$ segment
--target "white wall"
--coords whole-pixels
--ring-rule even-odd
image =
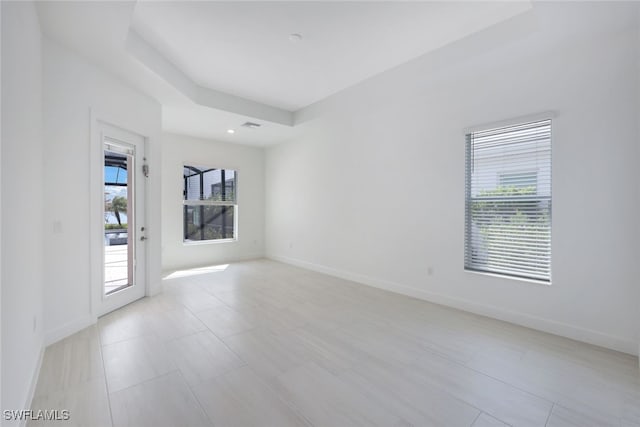
[[[2,246],[0,243],[0,377],[2,372],[2,318],[1,314],[2,300]],[[2,102],[0,98],[0,166],[2,163]],[[2,242],[2,200],[1,193],[2,185],[1,172],[0,175],[0,242]],[[2,7],[0,7],[0,41],[2,38]],[[2,401],[2,382],[0,378],[0,408],[4,408]],[[2,60],[0,54],[0,83],[2,79]],[[0,51],[1,53],[1,46]]]
[[[42,81],[41,38],[37,14],[33,2],[2,2],[2,134],[1,175],[3,204],[2,218],[2,370],[1,374],[2,398],[2,409],[24,410],[29,403],[42,352],[43,273],[42,222],[43,198]],[[8,421],[5,425],[13,425],[18,423]]]
[[[537,3],[533,12],[389,71],[305,109],[296,116],[306,129],[303,138],[268,149],[266,156],[266,235],[268,256],[414,296],[632,353],[638,352],[638,238],[637,213],[640,206],[637,169],[638,143],[637,14],[617,5]],[[463,268],[464,228],[464,128],[551,110],[558,114],[553,123],[553,199],[552,286],[465,272]]]
[[[161,163],[160,129],[161,115],[160,106],[155,101],[127,86],[66,48],[45,38],[44,49],[45,166],[44,170],[45,186],[44,208],[45,216],[45,270],[47,281],[45,296],[47,303],[45,307],[46,341],[53,342],[93,322],[91,310],[91,291],[92,281],[90,267],[90,145],[91,113],[102,120],[150,138],[147,154],[151,172],[147,187],[147,219],[148,279],[156,291],[160,284],[160,185]]]
[[[212,265],[229,261],[262,257],[264,253],[264,154],[261,148],[217,142],[185,136],[165,133],[163,137],[162,216],[162,261],[163,269],[167,271],[196,266]],[[183,244],[183,164],[190,164],[232,169],[238,171],[238,218],[237,241],[190,244]]]
[[[637,103],[637,110],[638,116],[637,116],[638,138],[638,151],[640,154],[640,25],[639,23],[637,34],[637,67],[638,89],[636,101]],[[637,304],[637,316],[638,338],[638,353],[640,356],[640,296],[639,294]],[[640,6],[637,13],[637,19],[640,24]],[[640,184],[638,187],[639,194],[640,192]],[[640,155],[638,159],[640,162]],[[639,359],[639,366],[640,364],[640,357]],[[637,180],[640,182],[640,179]],[[640,227],[640,224],[637,225]]]

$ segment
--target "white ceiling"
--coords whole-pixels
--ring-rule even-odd
[[[509,2],[215,2],[78,1],[71,2],[44,1],[37,4],[43,32],[46,36],[70,48],[132,87],[157,100],[163,106],[163,130],[223,141],[255,145],[268,145],[291,139],[305,127],[294,123],[294,112],[367,78],[490,26],[531,8],[529,1]],[[247,120],[264,124],[261,129],[251,130],[238,127]],[[288,35],[294,32],[301,33],[304,39],[296,44],[288,41]],[[237,130],[232,136],[226,132],[229,127]]]
[[[530,8],[530,2],[185,2],[137,2],[131,26],[145,40],[199,86],[224,92],[290,111],[295,111],[372,76],[513,16]],[[303,36],[302,41],[292,42],[287,36],[296,32]]]
[[[239,115],[199,105],[194,104],[185,106],[163,106],[163,130],[173,133],[189,135],[202,138],[230,142],[239,142],[249,145],[262,146],[271,145],[290,140],[302,132],[303,126],[292,127]],[[261,127],[257,129],[246,128],[240,125],[248,121],[260,123]],[[232,136],[226,131],[232,128],[235,132]]]

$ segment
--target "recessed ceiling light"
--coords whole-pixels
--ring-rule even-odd
[[[236,133],[235,132],[235,130],[233,129],[229,129],[228,128],[227,133],[232,134]]]
[[[291,33],[288,38],[292,42],[297,42],[301,41],[303,37],[301,34],[297,33]]]

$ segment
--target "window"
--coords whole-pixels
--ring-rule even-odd
[[[219,169],[200,166],[184,165],[183,170],[184,187],[183,192],[183,214],[184,242],[205,241],[228,239],[236,239],[237,178],[237,172],[229,169]]]
[[[543,120],[534,122],[473,132],[466,135],[465,269],[550,282],[551,270],[551,120]]]

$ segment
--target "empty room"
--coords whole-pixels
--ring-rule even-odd
[[[168,427],[529,426],[640,427],[640,2],[548,1],[1,1],[0,277],[0,426]]]

